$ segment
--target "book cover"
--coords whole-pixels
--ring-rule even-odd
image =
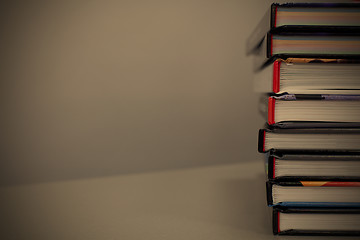
[[[268,181],[266,184],[268,206],[300,207],[319,207],[326,208],[353,207],[360,208],[360,182],[356,181],[283,181],[285,182]]]
[[[360,155],[339,154],[337,155],[315,154],[286,154],[274,152],[269,152],[267,155],[267,176],[270,181],[281,182],[288,181],[292,182],[305,181],[360,181]],[[280,163],[284,163],[285,167]]]
[[[355,128],[360,127],[360,95],[308,94],[285,94],[277,96],[270,96],[268,99],[267,123],[270,128],[306,128],[311,127],[328,128],[332,127],[343,128]]]
[[[292,94],[325,94],[360,95],[360,83],[359,79],[360,71],[360,61],[355,59],[332,59],[310,58],[289,58],[287,59],[277,59],[260,69],[255,69],[254,79],[253,80],[255,92],[266,93],[273,95]]]
[[[254,70],[260,69],[273,62],[277,59],[299,58],[322,59],[360,59],[360,32],[351,32],[341,35],[337,34],[336,32],[323,34],[305,33],[295,33],[285,32],[280,34],[271,33],[267,33],[256,49],[251,52],[254,56]]]
[[[359,154],[360,152],[360,128],[320,128],[312,127],[314,128],[309,128],[287,129],[289,128],[260,129],[258,137],[258,152],[263,153],[272,150],[285,153],[307,153],[340,154],[345,153],[352,154],[350,153]]]
[[[274,207],[272,216],[273,234],[276,235],[321,235],[344,236],[353,236],[360,235],[359,224],[358,224],[360,217],[360,208],[296,208]]]
[[[339,34],[351,32],[358,32],[360,24],[359,16],[360,9],[360,5],[356,3],[287,3],[283,4],[273,3],[262,19],[258,24],[247,40],[246,49],[248,54],[251,54],[260,44],[264,37],[268,33],[279,33],[288,32],[297,33],[301,32],[316,33],[322,32],[325,33],[330,33],[335,32]]]

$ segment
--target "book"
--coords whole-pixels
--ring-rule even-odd
[[[281,235],[336,235],[340,236],[351,235],[360,235],[360,208],[340,208],[336,209],[332,208],[289,208],[273,207],[273,233]]]
[[[334,181],[287,181],[281,182],[267,181],[267,198],[269,206],[305,207],[360,207],[360,182],[354,182],[346,181],[342,182]]]
[[[271,150],[275,150],[279,152],[294,153],[302,153],[306,152],[319,153],[319,152],[326,153],[326,152],[333,153],[354,153],[359,154],[360,150],[360,128],[317,128],[295,129],[283,129],[260,129],[258,137],[258,152],[266,152]]]
[[[360,33],[356,32],[348,33],[348,35],[339,35],[336,33],[318,34],[314,33],[297,33],[295,34],[287,32],[279,34],[271,33],[267,33],[257,49],[253,51],[254,55],[254,61],[255,70],[259,69],[263,67],[277,59],[298,58],[311,58],[334,59],[360,59]]]
[[[272,33],[287,32],[312,32],[316,33],[323,32],[336,32],[341,34],[343,32],[354,32],[359,31],[360,21],[360,5],[356,3],[287,3],[283,4],[273,3],[262,19],[247,40],[246,48],[248,54],[255,50],[268,32]]]
[[[357,94],[360,95],[360,61],[344,59],[328,59],[306,58],[289,58],[285,60],[279,58],[260,70],[255,72],[254,77],[254,90],[258,92],[274,94],[283,94],[287,93],[296,94],[330,94],[353,95]]]
[[[360,3],[292,3],[280,4],[274,3],[248,39],[246,47],[247,55],[253,54],[254,62],[256,92],[268,93],[261,96],[267,99],[262,101],[259,109],[267,121],[264,129],[259,129],[258,144],[258,151],[266,154],[266,166],[268,181],[266,182],[267,200],[268,205],[273,208],[273,234],[295,235],[299,234],[322,235],[360,235],[360,70]]]
[[[267,122],[269,126],[274,127],[288,128],[321,127],[360,127],[360,95],[300,95],[289,94],[285,95],[268,97],[268,107]]]
[[[268,155],[266,164],[267,168],[267,176],[269,180],[274,181],[349,181],[360,181],[360,155],[339,154],[335,155],[317,154],[285,154],[273,152]]]

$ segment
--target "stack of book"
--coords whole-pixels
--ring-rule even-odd
[[[266,153],[267,165],[267,203],[273,210],[273,234],[348,235],[360,235],[360,4],[354,3],[323,4],[317,3],[287,3],[285,4],[272,4],[271,8],[249,38],[247,44],[248,54],[254,54],[255,78],[256,90],[267,94],[266,99],[266,127],[259,131],[258,152]]]

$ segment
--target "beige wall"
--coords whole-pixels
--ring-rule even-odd
[[[240,1],[226,0],[138,1],[25,1],[1,6],[1,84],[0,91],[1,129],[1,153],[0,182],[5,185],[111,175],[258,160],[261,156],[257,153],[257,131],[263,121],[257,111],[258,96],[252,92],[252,61],[245,56],[245,40],[268,8],[271,1],[257,0]]]

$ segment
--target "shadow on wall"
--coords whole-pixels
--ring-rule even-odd
[[[268,207],[266,201],[266,194],[265,179],[264,175],[258,175],[250,179],[241,179],[225,180],[219,183],[219,188],[224,193],[219,196],[223,201],[222,206],[223,215],[225,215],[224,219],[219,219],[220,222],[230,224],[234,227],[250,231],[251,232],[260,233],[264,235],[264,239],[268,239],[272,234],[272,217],[271,208]],[[250,195],[246,193],[252,193]]]
[[[2,122],[0,184],[4,185],[29,183],[142,172],[249,161],[259,158],[257,151],[257,130],[263,121],[257,112],[258,96],[252,92],[252,63],[245,55],[245,40],[253,28],[251,21],[257,22],[268,7],[262,2],[217,1],[160,1],[133,3],[89,1],[85,4],[80,2],[12,3],[1,8],[1,26],[3,51],[1,60],[0,105]]]

